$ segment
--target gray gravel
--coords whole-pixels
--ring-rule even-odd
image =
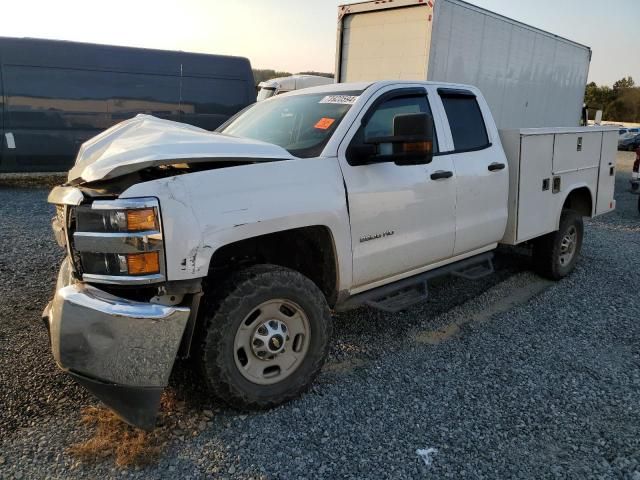
[[[83,465],[64,452],[70,444],[91,434],[80,422],[80,408],[97,402],[55,368],[39,315],[51,292],[57,266],[62,257],[49,232],[50,208],[45,204],[46,190],[0,188],[0,337],[0,478],[79,477],[191,478],[218,477],[241,478],[619,478],[640,479],[640,325],[640,274],[636,266],[640,255],[640,217],[636,209],[637,198],[627,192],[631,154],[619,154],[617,212],[588,222],[582,260],[573,276],[552,285],[528,272],[528,259],[507,248],[499,253],[497,274],[477,283],[450,278],[431,285],[431,302],[400,314],[386,314],[364,309],[337,316],[330,361],[311,391],[300,399],[267,412],[246,414],[219,406],[197,387],[187,365],[176,366],[171,388],[189,401],[177,414],[189,426],[198,423],[197,433],[176,431],[159,463],[143,468],[117,469],[111,461]],[[417,449],[437,448],[428,467],[416,453]]]

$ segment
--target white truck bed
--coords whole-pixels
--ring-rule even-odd
[[[592,200],[592,216],[601,215],[614,209],[615,155],[618,135],[617,130],[605,127],[579,127],[575,128],[536,128],[501,130],[500,136],[508,161],[510,173],[509,198],[509,211],[507,227],[502,243],[515,245],[551,232],[557,229],[559,218],[549,215],[550,211],[560,212],[568,193],[563,189],[564,185],[580,185],[589,190]]]

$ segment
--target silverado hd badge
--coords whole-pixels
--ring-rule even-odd
[[[360,243],[364,243],[365,242],[382,238],[394,235],[395,232],[392,230],[388,231],[386,231],[381,233],[370,235],[368,235],[360,237]]]

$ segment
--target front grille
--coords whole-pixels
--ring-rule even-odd
[[[72,264],[74,274],[77,278],[82,279],[83,269],[80,254],[75,250],[73,242],[74,242],[74,234],[77,227],[76,206],[67,206],[67,212],[66,227],[68,251]]]

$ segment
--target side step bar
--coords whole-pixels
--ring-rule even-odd
[[[386,285],[352,296],[335,308],[339,311],[349,310],[364,305],[384,311],[392,313],[400,311],[418,303],[428,300],[428,280],[450,274],[471,280],[475,280],[494,273],[492,252],[488,252],[466,259]]]

